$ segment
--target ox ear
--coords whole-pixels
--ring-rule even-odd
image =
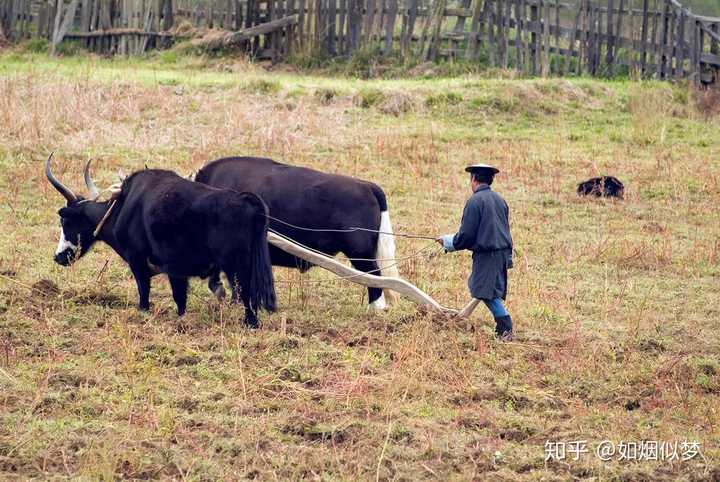
[[[72,209],[67,207],[63,207],[58,211],[58,215],[64,218],[71,218],[77,216],[77,215],[76,211]]]

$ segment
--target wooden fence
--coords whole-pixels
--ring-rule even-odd
[[[294,50],[333,56],[350,56],[359,49],[377,49],[383,53],[434,61],[441,59],[481,62],[501,68],[514,68],[533,75],[568,74],[610,75],[627,72],[638,77],[668,79],[690,78],[697,82],[710,82],[720,67],[720,19],[695,15],[676,0],[578,0],[574,5],[556,0],[42,0],[0,0],[0,33],[13,40],[36,36],[48,38],[53,46],[68,38],[82,42],[86,48],[104,53],[131,54],[169,45],[171,38],[190,35],[193,28],[226,30],[225,43],[213,43],[228,46],[240,45],[256,56],[278,58]]]

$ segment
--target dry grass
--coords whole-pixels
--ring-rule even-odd
[[[675,90],[654,84],[466,79],[426,82],[363,82],[234,71],[164,70],[152,61],[118,64],[87,60],[27,69],[20,60],[0,57],[0,210],[6,221],[0,239],[0,478],[332,479],[557,480],[584,478],[627,480],[715,480],[720,476],[718,414],[720,395],[720,284],[718,125],[690,114]],[[185,173],[222,154],[257,154],[376,181],[386,189],[397,231],[436,234],[455,229],[468,188],[462,166],[472,161],[492,161],[503,169],[495,187],[509,200],[517,252],[508,305],[517,323],[517,342],[496,344],[489,316],[480,309],[467,326],[424,314],[406,301],[382,316],[365,313],[363,289],[316,270],[304,276],[278,268],[280,310],[257,332],[240,326],[241,309],[214,304],[200,282],[193,283],[184,330],[179,330],[166,281],[154,280],[151,314],[136,313],[134,283],[124,264],[103,246],[69,270],[52,264],[59,198],[41,175],[42,160],[55,149],[59,175],[73,186],[81,185],[81,160],[95,157],[98,180],[111,182],[116,168],[166,167]],[[544,463],[544,441],[603,440],[700,440],[704,457],[684,462],[603,463],[590,454],[578,462]],[[402,274],[449,306],[465,302],[469,256],[430,253],[401,267]],[[573,193],[577,181],[599,174],[617,175],[627,185],[625,202],[582,200]],[[400,256],[419,250],[424,241],[398,240]],[[382,99],[362,107],[363,95]],[[669,107],[654,101],[661,93]]]

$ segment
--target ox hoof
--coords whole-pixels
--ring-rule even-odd
[[[218,301],[222,301],[225,299],[226,293],[224,287],[220,284],[217,285],[211,288],[209,288],[209,290],[215,297]]]
[[[383,294],[376,300],[370,303],[368,308],[370,312],[371,311],[372,311],[376,312],[385,310],[387,308],[387,304],[385,300],[384,294]]]
[[[261,325],[257,319],[251,320],[245,319],[244,324],[245,322],[246,327],[250,328],[251,329],[259,329]]]

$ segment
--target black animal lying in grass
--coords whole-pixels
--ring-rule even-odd
[[[620,199],[624,199],[624,186],[622,182],[615,177],[611,176],[594,177],[578,184],[577,191],[578,195],[592,195],[598,197],[615,197]]]
[[[275,293],[267,237],[267,205],[254,194],[214,188],[187,180],[170,171],[151,169],[136,172],[125,179],[110,201],[96,201],[100,193],[89,175],[89,161],[85,168],[85,182],[91,194],[90,200],[77,196],[52,175],[49,157],[45,166],[46,179],[66,198],[67,205],[59,211],[61,230],[55,261],[64,266],[68,266],[87,253],[97,240],[105,242],[128,263],[137,283],[141,311],[149,308],[150,279],[154,274],[164,273],[168,276],[179,316],[185,312],[189,277],[217,277],[221,271],[225,273],[232,287],[233,301],[242,300],[245,307],[245,322],[252,327],[258,327],[257,314],[259,309],[275,310]]]

